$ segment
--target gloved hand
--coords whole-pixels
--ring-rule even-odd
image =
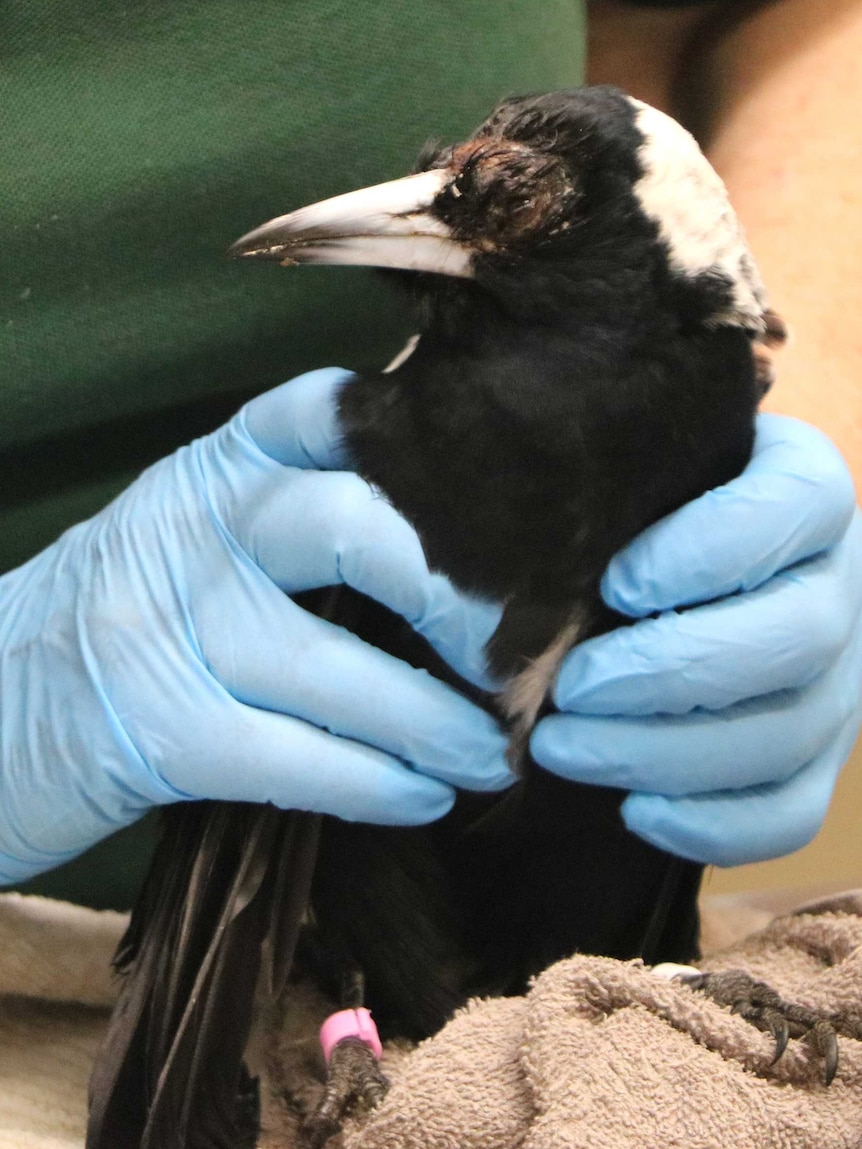
[[[500,611],[459,597],[444,578],[429,573],[414,531],[356,475],[329,469],[339,464],[332,393],[345,374],[324,370],[254,400],[223,428],[155,465],[103,512],[68,532],[32,561],[0,580],[0,882],[15,882],[66,860],[155,804],[198,797],[260,801],[382,823],[419,823],[440,817],[453,802],[453,786],[492,789],[511,781],[504,759],[505,738],[492,718],[437,681],[298,608],[285,593],[345,582],[401,613],[465,676],[481,678],[484,645]]]
[[[838,452],[822,434],[797,420],[761,414],[753,460],[740,478],[698,499],[645,532],[609,564],[602,591],[610,606],[641,621],[583,644],[568,657],[559,677],[554,700],[562,711],[539,722],[530,747],[538,763],[566,777],[633,790],[623,804],[623,817],[634,832],[664,849],[704,863],[731,865],[774,857],[799,848],[814,836],[825,815],[837,775],[848,756],[862,720],[862,519],[855,513],[853,483]],[[693,603],[709,603],[677,614],[675,609]]]

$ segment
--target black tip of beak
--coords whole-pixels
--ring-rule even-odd
[[[231,259],[247,257],[249,253],[241,241],[237,240],[226,249],[226,257]]]
[[[283,262],[285,258],[284,251],[285,247],[284,243],[274,242],[271,238],[269,242],[260,235],[261,229],[257,229],[241,237],[229,246],[226,252],[227,257],[233,259],[253,259]]]

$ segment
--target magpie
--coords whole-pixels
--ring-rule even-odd
[[[432,826],[396,829],[237,803],[191,803],[165,811],[166,832],[116,960],[128,976],[91,1081],[88,1149],[227,1149],[256,1144],[255,1085],[243,1063],[257,993],[278,994],[298,968],[344,1006],[369,1005],[383,1034],[421,1039],[439,1028],[470,995],[521,993],[532,975],[574,951],[684,963],[697,954],[699,865],[670,856],[630,834],[619,815],[621,791],[562,780],[531,763],[528,738],[537,718],[551,707],[550,692],[562,660],[575,644],[627,622],[602,603],[599,581],[611,557],[654,521],[742,471],[751,454],[758,401],[771,381],[770,350],[785,338],[724,188],[692,137],[673,119],[611,87],[589,87],[504,100],[469,138],[453,146],[428,145],[411,175],[281,215],[239,239],[230,251],[237,258],[298,264],[361,264],[383,268],[415,312],[418,333],[387,370],[355,376],[338,394],[339,425],[353,467],[416,528],[429,564],[466,592],[503,603],[502,618],[486,650],[500,693],[481,695],[457,678],[403,622],[350,590],[314,592],[303,603],[473,695],[506,723],[517,783],[503,795],[460,794],[452,812]],[[320,1145],[337,1126],[338,1112],[311,1125],[310,1142]]]

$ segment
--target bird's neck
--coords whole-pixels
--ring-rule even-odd
[[[681,329],[679,315],[653,286],[642,282],[634,300],[628,292],[584,289],[561,317],[521,318],[473,288],[434,309],[412,355],[392,374],[362,376],[341,392],[340,409],[344,436],[354,464],[418,529],[430,561],[465,588],[505,598],[535,565],[537,552],[557,584],[572,570],[598,575],[611,555],[654,519],[741,470],[750,449],[754,393],[750,344],[743,330]]]

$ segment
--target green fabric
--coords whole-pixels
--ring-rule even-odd
[[[373,273],[362,269],[284,269],[224,260],[225,247],[248,228],[307,202],[405,173],[428,137],[457,140],[505,94],[578,84],[583,67],[583,10],[578,0],[387,0],[361,5],[352,0],[6,0],[0,7],[0,337],[0,450],[0,571],[18,565],[70,525],[96,511],[149,462],[226,418],[244,397],[311,367],[336,363],[355,368],[387,361],[407,332],[395,303]],[[119,859],[143,856],[148,833],[137,827],[84,859],[31,887],[106,904],[122,904],[136,873]]]
[[[385,0],[365,5],[335,0],[151,0],[140,5],[121,0],[7,0],[0,8],[0,224],[3,238],[0,253],[0,447],[13,447],[78,431],[83,445],[90,426],[115,419],[122,439],[128,417],[170,409],[227,391],[258,391],[313,365],[379,363],[391,354],[403,331],[386,290],[365,270],[283,269],[225,261],[227,243],[252,226],[305,202],[404,173],[428,136],[456,139],[473,126],[503,94],[577,83],[582,72],[582,12],[576,0],[456,0]],[[17,506],[15,524],[0,522],[0,571],[39,548],[56,532],[59,516],[42,489],[34,499],[26,454],[15,453],[0,499]],[[74,513],[94,511],[102,496],[73,498],[60,493]],[[151,458],[162,454],[158,424],[153,422]]]

